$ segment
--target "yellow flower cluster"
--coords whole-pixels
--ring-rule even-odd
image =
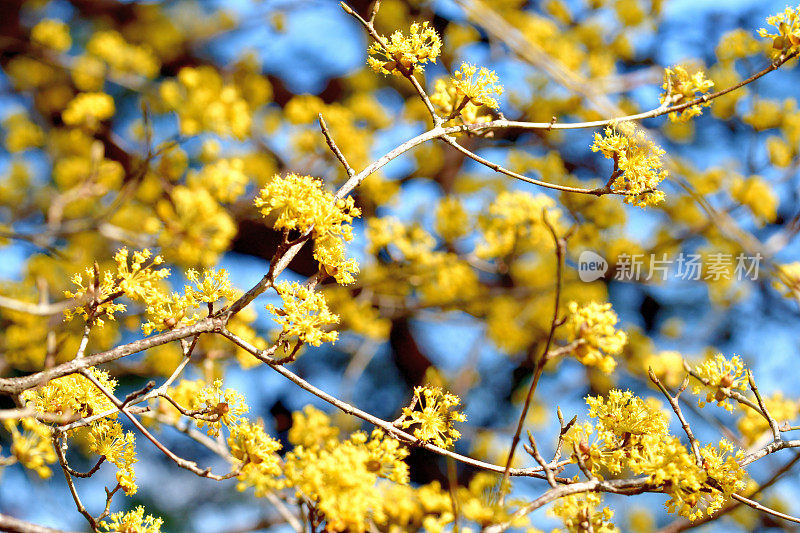
[[[454,522],[452,496],[443,488],[437,480],[426,485],[416,488],[406,485],[384,485],[380,486],[383,503],[382,513],[386,518],[385,523],[378,529],[392,532],[409,531],[425,531],[431,533],[443,533],[450,530],[447,526]],[[525,517],[512,520],[509,508],[514,504],[499,505],[496,496],[498,492],[499,478],[496,474],[485,472],[479,472],[471,480],[468,486],[458,486],[454,492],[454,498],[458,503],[458,510],[462,519],[476,523],[481,528],[508,521],[516,528],[524,528],[528,521]],[[471,527],[462,522],[460,530],[466,533],[476,531]],[[538,529],[530,528],[524,530],[530,533],[540,533]]]
[[[143,323],[141,327],[144,334],[149,335],[153,333],[191,324],[195,322],[199,319],[199,314],[194,312],[194,302],[183,294],[173,292],[158,299],[150,303],[146,309],[147,321]]]
[[[16,460],[26,468],[33,470],[42,478],[49,478],[53,473],[47,465],[56,461],[57,457],[53,448],[52,431],[50,427],[32,418],[25,418],[18,420],[8,419],[3,422],[5,427],[11,434],[12,440],[10,451]],[[17,427],[21,425],[22,431]]]
[[[202,275],[193,269],[189,269],[186,274],[187,279],[194,283],[194,286],[188,285],[185,286],[185,293],[186,297],[197,303],[213,303],[221,299],[234,300],[238,292],[232,285],[228,276],[227,270],[223,269],[218,270],[210,269],[203,270]]]
[[[168,268],[154,268],[163,263],[162,256],[156,256],[147,264],[152,255],[148,248],[140,252],[134,252],[130,258],[128,248],[122,248],[115,254],[116,272],[104,271],[101,277],[91,267],[85,270],[87,277],[85,284],[82,274],[78,273],[72,277],[72,281],[78,288],[75,292],[65,291],[65,297],[86,301],[82,305],[65,310],[65,319],[70,320],[76,315],[81,315],[86,320],[102,326],[104,321],[98,317],[104,315],[109,319],[114,320],[114,313],[126,310],[125,305],[113,302],[116,298],[125,295],[132,300],[151,305],[163,297],[158,283],[171,274]]]
[[[408,407],[403,408],[403,419],[400,427],[407,428],[414,426],[413,434],[416,438],[443,448],[450,447],[461,435],[452,423],[466,421],[466,416],[462,413],[455,410],[460,403],[460,399],[455,395],[444,391],[437,387],[422,386],[414,388],[414,401],[412,405],[420,408]]]
[[[395,217],[368,218],[366,232],[368,243],[367,251],[371,254],[377,254],[383,249],[391,247],[389,252],[394,259],[398,259],[394,252],[395,248],[407,262],[418,263],[431,254],[436,245],[435,238],[417,224],[405,225]]]
[[[240,158],[231,158],[229,159],[221,159],[205,166],[199,171],[189,173],[187,180],[188,186],[207,189],[215,199],[223,203],[234,203],[245,191],[246,186],[249,180],[244,171],[244,160]]]
[[[578,341],[573,353],[580,362],[588,366],[595,366],[606,373],[611,373],[616,366],[616,360],[611,356],[620,354],[627,341],[626,333],[615,328],[618,318],[610,303],[601,304],[594,301],[580,307],[578,303],[573,301],[568,304],[569,313],[565,326],[568,332],[568,342]]]
[[[160,292],[157,296],[146,301],[147,305],[146,312],[149,320],[142,325],[143,332],[148,335],[155,331],[162,331],[168,329],[173,329],[179,325],[187,325],[196,322],[200,317],[199,312],[201,307],[209,308],[215,302],[221,299],[231,301],[238,295],[238,291],[232,286],[226,270],[205,269],[201,274],[190,268],[186,273],[187,279],[195,284],[184,286],[184,294]]]
[[[161,64],[147,45],[135,45],[127,42],[122,35],[113,30],[104,30],[93,34],[86,45],[87,53],[108,65],[113,75],[132,74],[143,76],[147,78],[154,78],[158,73]]]
[[[334,342],[338,337],[338,331],[325,331],[324,328],[338,323],[339,317],[330,312],[323,294],[300,284],[284,282],[274,286],[283,301],[283,306],[279,308],[269,303],[266,309],[277,316],[273,320],[281,325],[283,335],[290,339],[297,338],[299,342],[319,347],[323,342]]]
[[[426,62],[435,62],[440,53],[442,44],[440,37],[426,20],[423,24],[415,23],[410,26],[410,32],[407,37],[399,31],[394,32],[388,39],[382,37],[383,43],[374,43],[369,49],[369,54],[367,62],[374,71],[385,74],[403,75],[403,71],[410,74],[416,70],[422,71]]]
[[[10,152],[18,152],[41,146],[44,140],[44,134],[39,126],[33,122],[23,113],[18,113],[9,116],[3,120],[2,125],[5,132],[5,147]]]
[[[87,442],[91,452],[104,457],[108,462],[117,466],[118,470],[116,476],[117,481],[122,487],[126,494],[131,495],[135,494],[137,490],[133,465],[137,460],[135,453],[135,438],[132,432],[124,432],[122,426],[118,421],[106,418],[97,421],[90,426]]]
[[[400,275],[404,278],[409,278],[408,283],[417,290],[422,304],[445,307],[464,300],[469,301],[477,296],[479,287],[477,275],[467,262],[453,253],[435,250],[436,244],[435,238],[418,225],[414,224],[406,226],[394,217],[368,219],[367,235],[369,253],[377,254],[384,250],[391,256],[394,264],[384,273],[387,278]],[[396,287],[394,291],[409,292],[407,288]]]
[[[126,513],[120,512],[112,514],[100,524],[105,533],[161,533],[161,527],[163,524],[163,519],[154,517],[151,515],[144,515],[145,510],[143,506],[137,506],[135,509]]]
[[[663,169],[662,157],[665,152],[653,143],[642,130],[637,128],[633,123],[626,122],[606,127],[603,137],[596,132],[591,149],[596,152],[600,152],[608,159],[615,160],[615,168],[620,174],[613,182],[614,190],[628,192],[624,202],[642,207],[657,204],[664,200],[664,193],[655,189],[667,175],[667,171]]]
[[[793,298],[800,293],[800,262],[794,262],[780,265],[778,269],[780,274],[778,280],[773,281],[773,288],[781,293],[785,298]]]
[[[466,235],[470,232],[470,218],[468,213],[459,199],[453,196],[448,196],[441,199],[436,208],[436,215],[435,228],[437,233],[447,242],[452,242]]]
[[[800,46],[800,6],[791,8],[787,6],[784,12],[767,17],[766,21],[770,25],[776,28],[777,32],[773,33],[767,28],[761,28],[758,33],[763,38],[772,38],[772,47],[777,55],[785,55],[797,51]]]
[[[229,436],[227,440],[231,455],[238,463],[240,469],[238,489],[243,490],[249,486],[253,486],[257,497],[266,496],[266,490],[277,485],[275,480],[281,473],[280,458],[277,453],[281,448],[280,442],[267,435],[261,422],[254,423],[244,419],[231,427]]]
[[[704,407],[705,403],[714,400],[721,406],[729,411],[733,411],[733,405],[727,399],[726,393],[736,389],[745,391],[747,383],[747,376],[742,359],[737,354],[729,360],[723,354],[719,353],[712,358],[708,359],[701,364],[695,367],[696,374],[706,382],[705,386],[712,390],[707,391],[705,402],[699,400],[699,406]],[[698,385],[693,386],[693,394],[699,394],[704,386]]]
[[[359,209],[355,207],[353,198],[337,199],[330,193],[323,189],[321,181],[310,176],[301,176],[292,173],[284,177],[276,175],[271,183],[264,187],[255,200],[255,206],[260,209],[263,216],[269,219],[274,229],[285,232],[296,231],[305,234],[310,232],[314,242],[314,256],[321,266],[341,284],[352,283],[358,270],[355,260],[345,258],[345,242],[352,240],[352,220],[361,214]]]
[[[472,102],[468,100],[465,102],[463,95],[460,95],[456,87],[444,79],[437,79],[434,86],[434,90],[430,97],[430,101],[436,108],[440,115],[447,117],[454,117],[452,120],[460,119],[463,123],[470,124],[492,121],[492,115],[482,112],[484,108],[480,105]]]
[[[228,431],[227,442],[235,471],[239,480],[238,489],[243,490],[249,487],[255,487],[256,496],[261,497],[278,486],[278,477],[281,473],[280,458],[277,454],[281,447],[281,443],[267,434],[261,421],[251,421],[244,417],[249,411],[244,396],[230,388],[222,389],[222,379],[209,384],[202,380],[183,380],[167,392],[172,401],[159,401],[158,413],[173,423],[178,421],[184,414],[191,417],[198,428],[206,428],[207,433],[222,442],[222,431],[224,426]],[[174,404],[179,405],[183,411],[179,410]]]
[[[597,424],[588,423],[575,425],[565,436],[565,444],[573,449],[572,461],[578,462],[578,454],[586,466],[595,475],[602,478],[603,470],[616,475],[627,469],[638,475],[644,475],[652,485],[660,486],[670,498],[666,503],[668,509],[694,520],[706,513],[710,515],[716,511],[732,493],[744,488],[745,473],[737,461],[743,457],[741,450],[732,455],[733,446],[723,439],[716,447],[710,444],[699,450],[702,461],[699,465],[690,452],[676,436],[669,434],[668,418],[655,403],[637,398],[631,392],[612,389],[607,398],[587,396],[590,417],[597,418]]]
[[[645,401],[633,395],[632,391],[621,391],[617,389],[612,389],[606,398],[589,396],[585,399],[589,408],[589,416],[598,420],[597,428],[599,437],[603,439],[608,447],[613,449],[618,443],[620,439],[631,439],[636,440],[647,434],[664,434],[668,432],[668,418],[655,401]]]
[[[232,428],[249,409],[243,396],[235,390],[230,388],[222,389],[222,380],[218,379],[209,384],[202,380],[183,380],[175,387],[169,391],[170,397],[184,409],[194,415],[194,422],[199,429],[206,428],[206,432],[212,436],[218,436],[223,425]],[[164,404],[164,408],[170,418],[179,419],[181,413],[170,404]]]
[[[115,112],[115,107],[113,98],[107,94],[99,92],[84,92],[77,95],[70,101],[62,114],[62,118],[64,123],[71,126],[84,126],[90,130],[96,130],[102,121],[106,120],[113,116]]]
[[[704,71],[698,71],[690,75],[684,66],[676,66],[665,69],[663,86],[664,92],[660,98],[661,105],[671,106],[695,99],[699,96],[706,93],[714,86],[714,82],[706,79]],[[679,112],[672,112],[669,116],[673,122],[685,122],[694,117],[702,114],[702,108],[711,105],[710,101],[694,105]]]
[[[221,206],[209,191],[204,188],[178,185],[170,193],[171,200],[160,200],[156,206],[156,212],[164,225],[164,229],[159,236],[158,241],[167,259],[188,266],[210,266],[216,264],[221,254],[227,249],[237,230],[236,225],[228,211]]]
[[[499,104],[495,97],[503,95],[503,87],[499,83],[499,79],[495,72],[484,67],[478,68],[477,66],[463,62],[458,70],[456,70],[451,78],[450,82],[456,90],[456,95],[463,100],[457,104],[456,109],[469,102],[479,106],[482,105],[494,109],[499,109]]]
[[[133,432],[125,433],[121,424],[116,419],[119,413],[109,398],[87,378],[79,374],[74,374],[52,380],[39,389],[25,391],[22,395],[23,401],[38,412],[67,416],[78,415],[84,418],[103,413],[109,413],[106,417],[95,420],[86,429],[80,428],[71,430],[67,435],[74,435],[79,432],[85,436],[91,452],[105,457],[108,462],[119,468],[116,475],[117,481],[128,495],[134,494],[137,490],[133,465],[136,461]],[[117,383],[104,371],[94,368],[90,368],[91,375],[111,393],[115,390]]]
[[[296,447],[285,456],[285,471],[286,483],[297,491],[298,495],[304,495],[316,502],[317,508],[324,516],[327,531],[352,531],[361,533],[369,530],[369,521],[384,522],[383,499],[380,491],[376,490],[376,484],[379,478],[384,477],[396,483],[408,483],[408,467],[403,461],[409,452],[394,439],[375,429],[370,436],[363,432],[355,432],[346,440],[339,442],[327,416],[308,406],[303,413],[295,413],[293,419],[299,427],[318,426],[310,433],[320,439],[313,443],[309,435],[303,434],[301,440],[295,440],[302,432],[291,432],[290,439]],[[314,422],[302,419],[313,416]]]
[[[184,67],[179,71],[177,79],[163,82],[160,89],[160,96],[167,108],[178,113],[181,135],[194,135],[206,131],[243,140],[249,135],[252,121],[252,113],[247,101],[235,84],[226,84],[216,70],[208,66]]]
[[[543,213],[546,213],[548,221],[557,231],[560,226],[559,221],[561,214],[553,199],[543,194],[533,194],[523,191],[502,191],[489,206],[485,215],[479,218],[478,225],[482,235],[482,242],[476,244],[475,254],[484,259],[503,258],[513,254],[517,255],[536,250],[545,243],[553,240],[543,220]]]
[[[597,533],[616,533],[620,531],[610,522],[613,517],[614,512],[606,506],[599,510],[597,509],[602,504],[602,495],[598,493],[587,493],[583,494],[575,494],[560,498],[548,511],[550,515],[558,518],[562,521],[565,531],[571,533],[583,533],[589,531],[593,531]]]
[[[66,209],[67,213],[79,212],[81,205],[81,200],[88,200],[92,204],[85,206],[88,211],[98,199],[109,191],[117,190],[123,181],[124,170],[119,162],[99,157],[76,156],[61,157],[54,165],[52,177],[59,190],[65,191],[82,185],[88,191],[73,204],[67,204],[74,209]],[[102,156],[102,152],[98,151],[95,155]]]
[[[44,19],[35,25],[31,30],[31,40],[40,45],[58,52],[65,52],[71,47],[72,43],[67,24],[61,21],[53,19]]]
[[[777,211],[779,204],[779,199],[776,193],[764,179],[758,176],[752,176],[745,178],[737,176],[733,181],[730,188],[730,195],[736,202],[748,208],[758,224],[770,223],[775,221],[777,217]]]

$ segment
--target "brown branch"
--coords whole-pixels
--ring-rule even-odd
[[[748,369],[747,374],[749,385],[756,399],[761,412],[768,423],[773,435],[774,440],[777,441],[781,440],[780,428],[777,422],[770,414],[758,389],[751,370]]]
[[[547,218],[546,210],[544,208],[541,214],[543,222],[547,227],[551,234],[554,244],[557,262],[556,267],[556,282],[554,300],[554,308],[550,327],[547,339],[534,371],[531,383],[527,392],[523,407],[518,420],[516,429],[505,465],[500,490],[499,504],[502,505],[508,490],[507,483],[511,466],[516,448],[519,442],[523,426],[540,378],[546,364],[549,360],[550,347],[559,323],[558,315],[559,311],[566,243],[564,239],[559,237]]]
[[[101,352],[61,364],[50,369],[25,376],[13,378],[0,378],[0,393],[10,395],[17,395],[24,391],[41,385],[53,379],[81,371],[87,368],[102,364],[170,342],[202,333],[211,332],[222,327],[223,321],[219,318],[205,318],[192,325],[161,333]]]
[[[485,166],[497,172],[527,183],[547,188],[566,192],[599,196],[610,194],[628,196],[634,196],[648,191],[633,193],[629,191],[624,191],[611,189],[608,185],[601,187],[589,189],[560,185],[542,181],[514,172],[498,164],[484,158],[465,148],[452,138],[444,136],[441,138],[451,146],[468,157]]]
[[[799,518],[786,514],[780,512],[763,505],[738,494],[735,493],[730,496],[734,499],[759,511],[782,519],[788,521],[796,523],[800,523],[800,518]]]
[[[355,172],[349,164],[341,151],[333,139],[326,123],[321,113],[318,114],[318,119],[320,126],[322,132],[330,149],[340,162],[344,168],[348,176],[352,178],[355,174]]]
[[[74,481],[67,462],[64,449],[61,443],[61,438],[56,434],[53,435],[53,444],[58,460],[63,472],[72,497],[78,511],[85,517],[93,531],[98,531],[98,525],[95,519],[86,509],[82,502],[75,486]]]
[[[268,358],[263,359],[259,357],[261,350],[224,329],[220,333],[238,346],[260,359],[276,371],[303,389],[318,397],[344,412],[362,419],[384,430],[399,440],[413,446],[419,447],[446,457],[450,457],[466,464],[485,470],[500,473],[505,471],[504,467],[482,461],[447,450],[421,440],[393,425],[393,423],[379,418],[335,397],[316,387],[278,363]],[[532,468],[520,469],[513,468],[508,471],[510,476],[534,477],[545,479],[541,466]],[[558,469],[572,462],[567,460],[548,465],[554,469]],[[563,478],[556,479],[562,483],[569,483],[570,480]]]
[[[502,533],[512,526],[519,519],[553,501],[565,496],[587,492],[604,492],[630,495],[648,492],[660,492],[659,488],[651,485],[646,478],[633,478],[631,479],[601,480],[597,479],[563,485],[550,489],[541,496],[524,506],[512,515],[507,522],[497,524],[484,528],[483,533]]]
[[[667,399],[680,422],[684,431],[686,434],[691,446],[697,466],[703,465],[703,459],[700,453],[699,444],[682,412],[679,401],[680,394],[687,388],[689,380],[689,376],[687,375],[679,388],[677,393],[673,396],[661,382],[655,374],[651,367],[648,368],[648,375],[650,379],[659,389]]]
[[[179,466],[192,472],[201,477],[217,480],[229,479],[238,475],[238,471],[223,475],[212,474],[210,468],[203,469],[199,468],[195,462],[187,460],[177,455],[164,445],[147,430],[137,418],[130,413],[120,400],[91,373],[86,370],[82,370],[81,374],[94,384],[134,425],[137,429],[161,451],[165,455]]]
[[[442,118],[437,114],[426,92],[414,75],[413,71],[398,62],[397,65],[398,70],[407,78],[414,88],[431,116],[434,127],[440,126],[443,122]],[[376,32],[374,25],[374,18],[379,7],[379,2],[375,3],[369,21],[365,20],[344,2],[340,2],[340,5],[346,13],[352,16],[362,24],[372,38],[388,53],[388,48],[387,44],[381,35]]]
[[[706,515],[693,521],[682,519],[677,520],[665,527],[659,530],[658,533],[679,533],[686,530],[694,528],[715,520],[739,507],[743,503],[735,500],[711,515]],[[770,478],[755,489],[750,492],[748,496],[752,497],[762,492],[780,480],[785,474],[789,472],[800,459],[800,453],[795,453],[795,456],[774,473]]]

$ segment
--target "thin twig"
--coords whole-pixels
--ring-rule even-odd
[[[320,126],[322,132],[330,149],[341,163],[349,177],[353,177],[356,173],[349,164],[343,154],[334,141],[321,113],[318,114],[318,119]]]
[[[220,475],[212,474],[210,468],[203,469],[199,468],[195,462],[187,460],[177,455],[165,446],[148,431],[135,416],[131,414],[119,399],[88,371],[82,369],[81,374],[94,384],[134,425],[137,429],[161,451],[165,455],[179,466],[188,470],[199,476],[216,480],[222,480],[237,476],[239,472],[234,472],[224,475]]]
[[[689,424],[683,414],[680,406],[679,399],[682,392],[687,388],[689,380],[688,374],[679,388],[677,393],[673,396],[661,382],[655,374],[652,368],[648,368],[648,375],[650,379],[659,389],[667,399],[680,422],[684,431],[686,434],[691,446],[697,466],[703,465],[703,459],[700,453],[699,444],[692,431]]]
[[[534,370],[531,383],[527,392],[522,410],[519,417],[506,462],[500,489],[499,504],[503,505],[508,489],[507,483],[511,466],[516,448],[519,442],[523,426],[537,386],[546,364],[549,360],[549,352],[559,321],[558,317],[563,273],[563,265],[566,243],[564,239],[558,236],[554,228],[548,220],[546,211],[544,208],[541,214],[543,223],[547,226],[553,239],[557,261],[556,268],[556,282],[554,300],[554,308],[547,340]]]
[[[751,370],[749,368],[747,371],[748,382],[750,387],[756,398],[759,407],[762,414],[767,421],[772,432],[774,440],[777,441],[781,440],[780,428],[776,420],[771,416],[761,395],[758,389]]]
[[[276,371],[300,387],[346,413],[362,419],[384,430],[399,440],[413,446],[419,447],[446,457],[451,457],[463,463],[485,470],[500,473],[505,471],[504,467],[482,461],[447,450],[421,440],[395,426],[390,422],[379,418],[331,395],[311,384],[282,365],[267,359],[263,361]],[[235,344],[257,357],[262,352],[258,348],[231,333],[227,330],[221,330],[221,334]],[[508,471],[510,476],[536,477],[541,479],[545,479],[541,466],[532,468],[520,469],[513,468]],[[549,465],[554,469],[560,469],[572,461],[567,460]],[[559,482],[567,482],[571,480],[560,478]]]

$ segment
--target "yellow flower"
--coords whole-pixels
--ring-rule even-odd
[[[195,269],[189,269],[186,274],[187,279],[194,283],[194,287],[190,285],[185,286],[185,296],[194,302],[213,303],[220,299],[235,300],[238,291],[232,286],[227,272],[224,268],[217,271],[213,269],[204,269],[201,276]]]
[[[151,515],[144,516],[144,506],[137,506],[134,510],[126,513],[120,512],[112,514],[100,524],[104,531],[108,533],[161,533],[161,527],[164,521],[160,518],[156,518]]]
[[[84,125],[91,130],[97,129],[101,121],[108,119],[114,115],[115,111],[115,107],[113,98],[107,94],[98,92],[93,92],[89,93],[80,93],[71,100],[62,114],[62,118],[65,124],[72,126]]]
[[[756,444],[770,429],[768,422],[761,413],[753,409],[745,409],[742,416],[737,423],[737,428],[742,436],[744,443],[749,446]],[[771,415],[779,424],[796,419],[800,411],[800,403],[796,400],[784,397],[781,392],[777,392],[772,395],[763,398],[765,406]]]
[[[240,420],[237,424],[231,427],[230,435],[227,440],[231,455],[238,463],[241,469],[238,477],[240,484],[238,488],[242,490],[250,485],[256,488],[256,496],[263,496],[262,489],[273,486],[276,478],[281,474],[280,457],[276,454],[281,447],[280,442],[267,435],[261,423],[253,423],[247,420]]]
[[[467,212],[458,198],[450,196],[441,199],[436,210],[436,221],[435,225],[437,233],[448,242],[452,242],[459,238],[464,236],[470,231],[469,216]]]
[[[295,489],[299,495],[304,495],[317,503],[316,508],[325,518],[327,531],[350,531],[362,533],[368,530],[368,522],[384,523],[383,498],[377,484],[378,478],[385,477],[400,483],[407,481],[408,469],[402,460],[409,454],[395,439],[385,436],[381,430],[374,430],[370,438],[363,432],[355,432],[345,442],[334,438],[328,438],[317,444],[299,445],[286,455],[284,472],[287,484]]]
[[[729,360],[719,353],[695,367],[696,374],[707,382],[706,386],[713,389],[707,392],[705,403],[701,399],[698,403],[702,408],[708,402],[715,400],[719,406],[722,406],[729,411],[733,411],[733,406],[727,399],[725,392],[729,392],[735,389],[746,390],[747,377],[743,362],[739,356],[735,355]],[[693,388],[693,393],[698,394],[702,390],[702,386],[696,384]]]
[[[615,169],[620,172],[613,182],[613,190],[629,192],[624,202],[642,207],[659,203],[664,200],[664,193],[655,189],[667,175],[667,171],[663,169],[662,157],[665,152],[648,139],[645,133],[631,123],[626,122],[606,127],[604,136],[595,133],[592,151],[600,152],[608,159],[615,160]]]
[[[503,87],[499,83],[499,79],[494,71],[482,67],[479,69],[474,65],[463,62],[459,69],[455,71],[450,81],[452,85],[456,88],[457,94],[465,101],[495,109],[499,109],[499,104],[495,97],[503,94]]]
[[[242,394],[233,389],[222,389],[222,380],[218,379],[209,384],[201,380],[182,380],[177,386],[170,390],[170,396],[183,408],[195,415],[194,422],[199,429],[206,428],[206,432],[212,436],[218,436],[223,425],[230,428],[239,423],[241,416],[247,413],[249,409]],[[164,404],[164,409],[171,418],[176,419],[180,418],[180,412],[169,404]]]
[[[417,23],[411,24],[410,33],[407,37],[399,31],[394,32],[388,39],[383,38],[386,48],[379,43],[374,43],[369,49],[368,63],[374,71],[386,74],[402,75],[401,68],[408,72],[424,69],[424,62],[435,62],[440,53],[442,44],[439,36],[426,20],[421,25]]]
[[[166,297],[158,283],[170,274],[169,268],[154,268],[164,262],[161,256],[155,256],[150,263],[144,264],[153,256],[148,249],[131,254],[129,266],[129,251],[122,247],[115,255],[114,259],[117,265],[116,273],[105,271],[97,277],[93,268],[84,269],[87,276],[85,284],[82,274],[78,273],[72,277],[72,281],[78,288],[75,292],[69,291],[63,292],[67,298],[88,299],[83,305],[65,310],[65,319],[70,320],[76,315],[81,315],[87,320],[91,320],[99,326],[103,325],[102,315],[111,320],[115,319],[114,313],[126,310],[125,305],[113,301],[124,294],[134,301],[138,301],[148,305],[155,305]]]
[[[315,346],[319,346],[324,342],[334,342],[338,337],[338,331],[326,331],[322,328],[338,323],[339,317],[329,310],[323,294],[300,284],[284,282],[274,287],[283,300],[283,307],[279,308],[271,304],[267,306],[267,310],[276,315],[273,320],[282,326],[282,333],[289,338],[297,337],[298,341]]]
[[[240,158],[233,158],[220,160],[205,166],[198,172],[190,172],[186,182],[191,186],[198,186],[206,189],[219,201],[225,203],[232,203],[244,193],[248,178],[244,171],[244,160]]]
[[[30,402],[32,407],[39,412],[66,415],[78,414],[83,417],[87,417],[107,411],[114,410],[115,406],[94,384],[82,375],[78,374],[72,374],[51,380],[44,386],[38,389],[31,389],[22,393],[22,399],[26,402]],[[111,378],[107,372],[92,367],[90,371],[96,379],[108,389],[113,392],[116,387],[116,381]]]
[[[490,114],[482,112],[485,108],[469,100],[465,101],[464,97],[453,84],[444,79],[439,79],[435,82],[434,91],[431,95],[430,100],[440,114],[446,117],[454,116],[455,121],[457,117],[464,123],[471,124],[491,121],[492,117]]]
[[[44,134],[40,127],[33,122],[23,113],[18,113],[9,116],[3,120],[2,125],[5,132],[5,143],[6,149],[10,152],[18,152],[41,146],[44,140]]]
[[[311,405],[306,405],[302,411],[297,411],[292,413],[292,425],[288,433],[288,438],[290,442],[296,446],[302,446],[308,448],[316,446],[321,447],[331,440],[336,440],[339,433],[339,429],[331,424],[330,417],[320,410],[315,408]]]
[[[171,201],[162,200],[157,203],[156,210],[165,227],[159,237],[159,243],[167,259],[188,266],[209,266],[215,264],[222,253],[227,249],[237,230],[236,225],[230,215],[206,189],[198,187],[189,187],[178,185],[170,193]]]
[[[772,38],[772,47],[776,55],[785,55],[797,51],[800,46],[800,6],[792,8],[787,6],[784,12],[767,17],[766,22],[777,29],[777,32],[771,34],[769,29],[765,28],[761,28],[758,33],[762,38]]]
[[[592,492],[583,494],[575,494],[560,498],[548,511],[550,515],[558,518],[562,521],[565,531],[572,533],[582,533],[588,531],[593,531],[597,533],[614,533],[619,531],[610,521],[615,513],[607,507],[597,510],[602,502],[602,494]]]
[[[153,79],[159,71],[160,63],[152,51],[146,46],[135,45],[127,42],[120,33],[112,30],[103,30],[94,34],[86,44],[86,49],[88,53],[108,64],[113,72],[121,74],[134,74]]]
[[[662,87],[665,91],[660,98],[662,105],[671,106],[692,100],[701,95],[706,93],[714,86],[714,82],[706,79],[704,71],[696,71],[691,77],[684,66],[675,66],[664,70],[664,81]],[[702,114],[702,107],[708,107],[712,102],[708,101],[690,107],[679,112],[669,113],[670,120],[683,122]]]
[[[70,48],[72,43],[68,27],[64,22],[53,19],[44,19],[34,26],[31,30],[31,39],[40,45],[58,52],[65,52]]]
[[[664,435],[668,433],[668,418],[655,402],[649,402],[637,397],[630,391],[623,391],[616,389],[612,389],[605,398],[598,396],[588,396],[586,400],[589,410],[589,416],[598,419],[598,431],[609,447],[613,447],[623,440],[638,436],[651,435]]]
[[[353,198],[335,199],[333,195],[322,188],[322,182],[310,176],[300,176],[296,174],[290,174],[284,177],[277,176],[261,190],[255,201],[255,205],[263,215],[271,220],[273,228],[280,231],[297,231],[303,234],[310,232],[314,241],[314,256],[326,271],[342,284],[352,283],[358,268],[354,260],[346,260],[345,255],[344,243],[352,240],[352,220],[360,214],[360,210],[355,207]]]
[[[225,83],[219,73],[212,66],[185,67],[180,70],[176,79],[170,79],[163,82],[160,88],[160,97],[167,109],[175,111],[178,116],[181,135],[195,135],[207,131],[244,140],[251,132],[253,110],[237,85]]]
[[[33,470],[42,478],[49,478],[53,472],[45,465],[56,462],[57,458],[53,445],[51,428],[32,418],[23,418],[18,421],[11,419],[4,420],[5,428],[11,433],[12,441],[10,449],[11,454],[26,468]],[[18,424],[22,426],[22,431],[18,429]]]
[[[585,365],[599,367],[603,372],[608,373],[612,372],[616,366],[616,362],[612,356],[620,354],[627,341],[627,336],[625,332],[615,329],[618,318],[610,303],[600,304],[594,301],[579,308],[577,302],[572,302],[568,305],[569,315],[565,324],[568,331],[568,342],[579,341],[573,352],[576,358]]]
[[[115,420],[105,419],[99,420],[90,427],[90,432],[87,440],[91,451],[97,455],[105,457],[108,462],[117,466],[118,470],[116,478],[127,495],[134,495],[138,488],[135,483],[135,474],[132,466],[137,460],[135,453],[135,438],[133,432],[124,432],[121,424]]]
[[[488,207],[487,214],[479,218],[478,224],[482,234],[482,241],[476,245],[475,254],[484,259],[501,258],[513,253],[520,254],[536,250],[545,243],[552,242],[552,236],[544,223],[543,212],[545,212],[549,223],[558,231],[561,213],[552,198],[543,194],[533,194],[523,191],[502,191]]]
[[[454,410],[460,403],[460,399],[455,395],[448,393],[437,387],[422,386],[414,388],[415,402],[419,409],[403,408],[403,419],[400,427],[407,428],[415,425],[413,435],[421,440],[443,448],[451,446],[462,434],[453,426],[453,422],[462,422],[467,419],[464,414]]]

